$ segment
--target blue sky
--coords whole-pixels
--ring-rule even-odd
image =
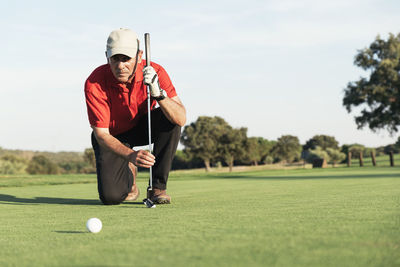
[[[188,112],[188,124],[196,120],[199,115],[221,116],[235,127],[248,127],[248,136],[260,136],[273,141],[285,134],[298,136],[302,144],[317,134],[333,135],[341,144],[360,143],[370,147],[394,143],[399,135],[391,136],[385,131],[374,133],[367,129],[357,130],[352,114],[348,114],[342,106],[343,91],[347,84],[365,74],[353,65],[353,59],[358,49],[366,48],[378,34],[386,38],[389,32],[398,33],[400,26],[400,4],[396,1],[349,0],[345,1],[290,0],[276,1],[156,1],[2,1],[1,6],[0,27],[2,35],[0,49],[3,53],[0,63],[0,123],[0,147],[11,149],[26,149],[56,151],[81,151],[90,146],[90,129],[87,117],[83,91],[83,83],[93,69],[106,62],[104,54],[107,36],[113,29],[124,27],[134,29],[142,39],[145,32],[151,33],[152,60],[164,66],[168,72]]]

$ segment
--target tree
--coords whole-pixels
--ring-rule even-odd
[[[363,157],[365,149],[366,148],[362,145],[360,145],[356,144],[349,147],[349,153],[350,151],[353,159],[353,157],[357,157],[359,158],[360,166],[363,166]]]
[[[327,149],[328,148],[339,149],[338,142],[339,141],[336,141],[335,137],[326,135],[315,135],[315,136],[308,140],[306,143],[303,147],[304,150],[316,149],[317,146],[326,151]]]
[[[384,153],[386,154],[390,154],[391,152],[395,153],[399,153],[400,151],[398,147],[394,144],[389,144],[391,145],[384,146]]]
[[[256,137],[251,137],[247,139],[245,143],[245,154],[243,157],[243,161],[247,163],[250,163],[257,166],[259,161],[261,160],[261,156],[260,153],[261,151],[259,145],[258,138]]]
[[[248,137],[245,143],[245,153],[241,159],[244,163],[249,164],[255,165],[257,166],[260,162],[264,163],[269,161],[271,157],[267,160],[266,159],[269,155],[270,157],[270,152],[274,144],[274,142],[268,140],[261,137]]]
[[[181,141],[185,147],[184,151],[189,154],[202,159],[205,165],[206,171],[210,171],[210,165],[211,161],[218,157],[218,144],[220,136],[225,132],[226,128],[230,127],[226,121],[220,117],[216,116],[217,117],[200,116],[196,121],[185,127],[182,133]]]
[[[352,146],[348,144],[343,144],[340,149],[341,152],[347,155],[349,151],[349,148]]]
[[[322,149],[321,147],[317,146],[316,145],[315,149],[310,149],[308,155],[307,153],[307,158],[306,158],[308,162],[312,163],[315,159],[324,159],[327,163],[330,159],[328,152]]]
[[[331,148],[327,148],[327,150],[326,150],[328,154],[333,167],[335,167],[336,164],[341,162],[342,161],[346,158],[346,154],[345,154],[339,151],[341,150]]]
[[[292,162],[295,160],[300,158],[302,148],[297,137],[290,135],[284,135],[277,139],[278,140],[273,147],[271,152],[272,152],[275,157],[280,161]]]
[[[349,113],[351,112],[353,107],[363,108],[360,115],[355,116],[355,121],[359,129],[367,125],[371,130],[386,129],[391,133],[397,132],[400,124],[400,34],[396,35],[390,34],[386,41],[377,36],[374,42],[367,49],[359,50],[354,60],[355,65],[370,73],[368,78],[361,77],[358,81],[348,83],[343,100],[343,104]]]
[[[397,140],[394,144],[395,149],[399,151],[400,151],[400,135]]]
[[[37,155],[32,158],[28,165],[27,169],[26,169],[29,174],[55,174],[59,173],[59,171],[58,166],[49,159],[46,157],[42,155]]]
[[[351,152],[353,157],[359,157],[361,153],[361,155],[363,155],[365,148],[363,145],[355,144],[353,145],[351,145],[348,149],[349,152]]]
[[[188,154],[181,150],[177,150],[172,163],[171,168],[172,170],[183,169],[188,169],[199,168],[203,167],[203,161],[199,158],[195,157],[192,155]]]
[[[375,148],[365,147],[363,153],[363,157],[366,158],[370,158],[372,153],[375,154],[376,154],[376,150]]]
[[[226,127],[224,133],[219,137],[218,148],[218,154],[225,162],[229,167],[229,171],[231,172],[234,164],[234,160],[244,155],[245,153],[245,144],[247,137],[247,128],[234,129],[230,127]]]
[[[266,158],[268,157],[271,158],[271,151],[273,146],[275,145],[276,141],[270,141],[266,139],[260,137],[258,138],[260,153],[261,159],[260,159],[262,163],[270,162],[270,160]]]

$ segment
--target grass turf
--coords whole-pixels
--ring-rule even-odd
[[[37,177],[37,187],[33,178],[26,187],[13,187],[11,178],[0,178],[0,266],[7,266],[396,266],[400,265],[400,168],[378,167],[355,168],[274,170],[234,173],[175,172],[171,175],[168,192],[173,196],[173,204],[147,210],[142,203],[127,203],[117,206],[103,206],[98,202],[94,176],[61,176]],[[103,223],[103,230],[98,234],[86,233],[85,222],[89,217],[99,217]],[[144,192],[146,174],[140,173],[139,187]],[[70,179],[72,184],[56,184],[58,179]]]

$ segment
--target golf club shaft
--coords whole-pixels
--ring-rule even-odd
[[[152,153],[151,130],[151,107],[150,90],[150,86],[147,85],[147,96],[148,116],[148,127],[149,147],[149,152]],[[145,39],[145,50],[146,62],[146,66],[150,66],[150,37],[149,33],[145,33],[144,37]],[[149,177],[150,175],[149,186],[151,190],[152,188],[152,167],[150,167],[149,170]]]

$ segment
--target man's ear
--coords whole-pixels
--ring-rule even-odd
[[[142,59],[143,53],[143,51],[141,50],[139,50],[138,54],[137,58],[138,56],[138,62],[140,63]]]
[[[107,60],[108,65],[110,63],[109,60],[109,58],[107,56],[107,51],[105,51],[105,55]]]

